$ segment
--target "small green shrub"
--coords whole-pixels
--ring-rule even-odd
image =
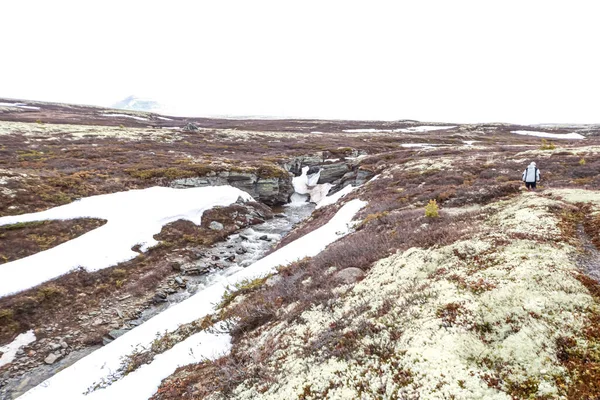
[[[583,166],[586,165],[586,162],[584,158],[581,158],[579,162],[579,164]]]
[[[550,141],[546,140],[547,139],[542,139],[542,141],[540,149],[543,150],[552,150],[556,149],[556,145]]]
[[[36,298],[40,303],[47,302],[52,302],[58,299],[64,295],[64,290],[56,286],[51,285],[51,286],[44,287],[39,289],[36,294]]]
[[[435,218],[439,217],[439,208],[436,201],[437,200],[431,199],[425,208],[425,216],[429,218]]]

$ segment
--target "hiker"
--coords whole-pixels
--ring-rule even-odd
[[[536,183],[540,181],[540,174],[539,170],[536,166],[536,162],[531,162],[529,166],[525,170],[522,175],[522,179],[526,186],[527,190],[536,190]]]

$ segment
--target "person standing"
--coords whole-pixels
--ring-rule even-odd
[[[522,179],[526,186],[527,190],[536,190],[536,185],[540,180],[540,173],[537,167],[535,162],[531,162],[529,166],[525,170],[522,175]]]

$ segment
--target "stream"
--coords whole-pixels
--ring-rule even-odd
[[[185,289],[167,295],[165,301],[151,306],[144,310],[138,319],[129,321],[130,325],[136,326],[141,324],[170,307],[188,298],[197,292],[211,285],[225,277],[231,275],[248,266],[260,259],[287,234],[292,230],[295,225],[309,217],[316,206],[301,199],[299,202],[293,202],[281,207],[274,207],[275,217],[260,224],[245,228],[229,236],[227,240],[218,243],[202,252],[194,267],[202,269],[210,265],[210,272],[206,274],[185,275]]]
[[[231,235],[224,241],[202,251],[194,265],[183,266],[204,270],[208,267],[208,273],[192,275],[183,275],[179,278],[185,280],[185,288],[167,295],[165,301],[151,305],[143,311],[137,319],[128,321],[127,324],[132,328],[141,324],[172,306],[185,300],[204,288],[250,265],[261,258],[299,223],[309,217],[315,209],[315,205],[307,202],[304,197],[285,206],[273,208],[275,217],[260,224],[245,228]],[[99,346],[95,346],[74,351],[66,357],[52,365],[41,365],[30,370],[18,377],[9,380],[5,386],[0,389],[0,399],[15,399],[27,391],[96,350]],[[127,332],[129,328],[114,331],[117,337]]]

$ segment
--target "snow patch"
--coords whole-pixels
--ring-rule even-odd
[[[143,245],[140,250],[144,251],[158,243],[152,236],[159,233],[164,225],[182,219],[199,224],[204,211],[216,206],[228,206],[241,198],[245,201],[253,200],[249,194],[231,186],[219,186],[184,189],[159,187],[88,197],[72,203],[41,212],[0,218],[0,225],[46,220],[62,220],[80,218],[96,218],[108,220],[106,224],[77,238],[50,249],[22,259],[0,265],[0,297],[25,290],[81,267],[89,271],[100,270],[134,258],[139,254],[130,249],[137,244]]]
[[[316,208],[317,209],[336,203],[338,200],[355,190],[356,188],[350,185],[348,185],[339,191],[331,195],[324,198],[320,201],[317,203]]]
[[[26,332],[19,335],[10,343],[4,346],[0,346],[0,353],[3,353],[0,359],[0,368],[10,363],[14,360],[16,354],[19,349],[27,345],[36,341],[36,337],[33,330],[30,330]]]
[[[124,114],[114,113],[110,113],[112,114],[101,114],[102,116],[109,117],[120,117],[129,118],[142,121],[148,121],[148,118]]]
[[[356,198],[344,205],[328,223],[267,256],[248,267],[200,291],[188,299],[170,308],[50,378],[22,396],[23,400],[58,398],[68,400],[85,398],[82,394],[93,384],[117,371],[121,364],[121,358],[131,353],[136,348],[149,347],[157,334],[175,331],[179,326],[201,318],[215,311],[215,304],[219,303],[228,287],[245,280],[249,280],[277,272],[277,267],[289,264],[303,258],[315,256],[332,243],[349,233],[352,219],[367,203]],[[156,388],[162,380],[171,374],[176,366],[196,361],[196,357],[183,355],[191,349],[193,353],[208,356],[212,353],[229,350],[228,336],[219,337],[200,333],[191,337],[159,356],[149,365],[144,366],[122,378],[119,382],[113,383],[114,389],[100,389],[88,397],[124,399],[148,399],[146,388],[141,390],[139,385]]]
[[[411,133],[427,132],[430,131],[443,130],[455,128],[457,126],[417,126],[415,127],[402,128],[390,129],[379,129],[369,128],[353,129],[343,130],[343,132],[352,133],[394,133],[398,132]]]
[[[435,144],[425,143],[404,143],[406,144],[401,144],[401,147],[408,148],[434,148],[440,145]]]
[[[520,130],[512,131],[510,132],[512,133],[521,135],[525,135],[538,137],[558,139],[585,139],[585,136],[577,133],[570,133],[566,134],[552,133],[536,131]]]
[[[158,116],[157,117],[158,119],[166,121],[172,121],[174,120],[169,118]]]
[[[320,171],[314,174],[308,175],[309,167],[305,166],[302,170],[302,174],[300,176],[293,178],[292,182],[295,192],[300,195],[308,195],[311,202],[318,203],[324,198],[326,197],[332,185],[328,183],[322,184],[318,184],[320,177]],[[298,196],[296,196],[295,201],[298,201]]]
[[[33,106],[29,106],[24,103],[12,103],[0,102],[0,107],[14,107],[23,109],[38,110],[41,108],[39,107]]]

